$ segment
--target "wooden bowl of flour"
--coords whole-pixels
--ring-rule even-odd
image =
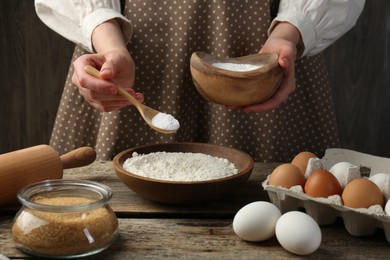
[[[218,199],[233,193],[245,183],[253,170],[254,162],[251,156],[239,150],[216,145],[201,143],[164,143],[137,147],[126,150],[116,155],[113,160],[113,165],[116,173],[126,186],[139,195],[147,199],[158,202],[169,204],[191,204],[207,202]],[[209,155],[212,160],[219,158],[226,163],[226,160],[234,165],[237,171],[228,176],[223,176],[222,172],[216,173],[210,173],[209,169],[205,168],[198,171],[194,171],[196,162],[199,158],[193,160],[194,167],[187,163],[185,167],[181,164],[175,164],[172,159],[166,162],[166,166],[158,159],[148,160],[146,156],[159,156],[163,152],[169,153],[169,156],[179,155],[186,156],[199,156],[203,160],[203,156]],[[127,160],[137,154],[145,157],[140,157],[138,162],[133,164],[134,170],[131,172],[123,167]],[[157,167],[157,171],[161,171],[160,176],[145,177],[146,173],[141,170],[149,169],[155,171],[152,167]],[[181,174],[165,179],[172,170]],[[170,157],[160,156],[160,160]],[[208,161],[203,161],[202,165],[207,165]]]
[[[280,84],[283,74],[283,70],[278,63],[278,55],[275,53],[268,53],[256,54],[233,58],[221,58],[201,51],[192,53],[190,64],[190,68],[193,81],[196,88],[201,95],[206,99],[213,102],[224,105],[237,106],[246,106],[263,102],[272,96]]]

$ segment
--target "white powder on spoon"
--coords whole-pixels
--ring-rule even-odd
[[[132,156],[125,161],[123,165],[124,169],[134,174],[141,176],[159,180],[180,181],[202,181],[222,178],[236,174],[238,170],[235,165],[228,160],[224,158],[215,157],[210,155],[199,153],[171,152],[157,152],[141,155],[135,152]]]
[[[222,63],[224,62],[218,63],[218,62],[216,63],[212,63],[212,66],[223,69],[233,71],[239,71],[241,72],[254,70],[259,68],[263,65],[246,64],[230,63]]]
[[[172,116],[172,115],[160,112],[159,113],[155,115],[152,119],[152,124],[157,127],[162,129],[169,130],[175,130],[179,129],[180,125],[179,121]]]

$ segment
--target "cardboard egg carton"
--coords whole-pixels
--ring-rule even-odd
[[[268,194],[272,203],[276,205],[283,213],[294,210],[303,209],[316,220],[319,225],[326,225],[333,224],[337,218],[342,218],[346,229],[352,236],[366,236],[374,234],[377,228],[383,228],[387,241],[390,242],[390,216],[385,213],[383,208],[379,205],[375,205],[367,209],[356,209],[343,206],[341,197],[337,195],[326,198],[315,198],[303,193],[302,187],[296,186],[289,189],[285,188],[268,185],[268,177],[262,184],[264,189]],[[377,173],[390,173],[390,158],[379,157],[350,150],[344,149],[332,148],[327,150],[321,161],[325,169],[329,170],[333,165],[339,162],[349,162],[356,166],[360,166],[362,173],[362,177],[369,177]]]

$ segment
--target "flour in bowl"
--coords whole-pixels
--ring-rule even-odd
[[[171,152],[157,152],[141,155],[135,152],[134,152],[131,157],[126,160],[123,165],[124,169],[134,174],[141,176],[160,180],[179,181],[200,181],[218,179],[236,174],[238,170],[235,165],[228,160],[224,158],[215,157],[210,155],[199,153]]]
[[[220,63],[216,62],[218,63],[213,63],[212,65],[218,68],[224,69],[226,70],[242,72],[255,70],[261,67],[263,65],[246,64],[230,63],[226,63],[224,62]]]

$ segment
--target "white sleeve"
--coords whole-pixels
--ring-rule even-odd
[[[304,50],[302,56],[312,56],[322,51],[334,42],[354,26],[364,7],[365,0],[281,0],[277,17],[273,20],[268,33],[270,33],[276,24],[283,21],[288,22],[297,27],[300,32],[304,46]]]
[[[50,28],[69,40],[80,45],[89,52],[93,52],[93,48],[91,38],[93,30],[100,24],[108,20],[115,18],[119,21],[123,35],[127,43],[130,39],[132,34],[132,26],[129,20],[124,17],[121,13],[120,0],[58,0],[35,0],[35,7],[38,17]]]

